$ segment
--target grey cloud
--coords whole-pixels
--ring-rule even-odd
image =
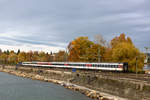
[[[90,39],[93,39],[94,35],[99,33],[103,35],[106,39],[111,40],[115,36],[122,32],[126,32],[125,33],[132,38],[137,47],[141,48],[146,45],[150,45],[150,40],[146,38],[150,37],[149,32],[150,32],[149,28],[150,22],[149,23],[150,17],[149,8],[150,0],[126,0],[122,1],[118,0],[113,0],[109,1],[103,0],[78,0],[74,1],[66,0],[61,1],[59,0],[43,0],[45,1],[39,0],[12,0],[14,1],[6,0],[1,0],[0,3],[0,42],[2,38],[9,42],[10,41],[15,44],[19,43],[20,44],[26,43],[31,44],[40,44],[50,46],[59,46],[65,48],[70,41],[79,36],[89,36]],[[4,45],[4,40],[0,43]],[[141,41],[137,41],[137,39],[141,39]],[[6,35],[2,34],[6,33]]]

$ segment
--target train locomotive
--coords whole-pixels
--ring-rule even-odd
[[[55,68],[65,68],[80,69],[95,70],[105,71],[109,71],[124,72],[128,72],[128,63],[91,63],[75,62],[38,62],[34,61],[32,62],[21,62],[20,65],[25,66],[40,67]]]

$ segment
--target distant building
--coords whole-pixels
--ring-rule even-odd
[[[144,61],[144,63],[150,63],[150,53],[145,53],[146,57]]]

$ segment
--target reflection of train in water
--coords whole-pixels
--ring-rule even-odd
[[[113,71],[126,72],[128,71],[128,63],[91,63],[75,62],[23,62],[19,64],[25,66],[26,66],[45,67],[61,68],[69,68],[82,69],[97,70]]]

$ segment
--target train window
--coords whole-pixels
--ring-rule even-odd
[[[109,65],[106,65],[106,67],[109,67]]]
[[[108,69],[110,66],[111,65],[107,65]]]

